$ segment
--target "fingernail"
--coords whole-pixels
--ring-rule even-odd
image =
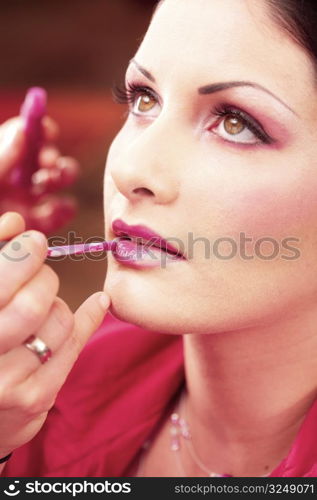
[[[108,295],[102,292],[99,297],[99,300],[103,309],[107,309],[109,307],[110,303],[110,299]]]
[[[7,213],[9,212],[6,213],[2,215],[1,214],[0,221],[0,226],[6,223],[9,218],[11,217],[11,213]]]
[[[29,234],[38,244],[42,246],[43,244],[47,244],[47,240],[44,234],[37,231],[31,231]]]

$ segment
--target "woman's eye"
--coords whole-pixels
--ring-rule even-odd
[[[151,89],[142,86],[131,82],[121,86],[113,85],[112,91],[115,102],[122,104],[128,104],[130,112],[136,115],[144,114],[152,110],[154,106],[158,103],[158,100]]]
[[[154,97],[146,93],[144,93],[137,96],[136,95],[135,100],[132,107],[134,112],[146,113],[147,112],[151,110],[152,110],[156,103],[156,101]]]
[[[245,129],[245,125],[242,121],[242,120],[236,117],[232,116],[227,116],[224,121],[224,128],[226,132],[232,135],[236,135],[240,133]]]
[[[261,140],[248,126],[243,119],[237,116],[232,115],[228,115],[223,117],[217,127],[212,130],[216,131],[218,135],[227,141],[246,144],[255,144],[261,142]]]
[[[274,139],[267,134],[261,124],[250,115],[239,109],[225,105],[221,105],[213,110],[211,114],[218,118],[215,124],[211,127],[210,131],[228,142],[253,145],[258,144],[271,144],[275,142]]]

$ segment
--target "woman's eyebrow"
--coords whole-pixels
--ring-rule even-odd
[[[133,63],[142,74],[147,78],[154,83],[156,83],[156,82],[155,78],[151,75],[151,73],[144,68],[138,63],[137,62],[133,57],[129,62],[129,63]]]
[[[273,93],[261,85],[254,82],[244,81],[230,81],[228,82],[223,82],[206,85],[198,88],[198,93],[201,95],[206,95],[211,94],[232,88],[246,86],[254,88],[265,92],[274,98],[294,114],[297,116],[299,115],[282,100]],[[152,74],[144,68],[133,58],[129,62],[134,64],[141,73],[148,79],[154,83],[156,83],[156,81]]]
[[[228,82],[223,82],[206,85],[198,89],[198,94],[205,95],[214,93],[235,87],[246,86],[252,87],[260,90],[265,92],[274,98],[283,105],[294,114],[298,116],[296,112],[291,108],[282,100],[273,93],[261,85],[254,82],[244,81],[232,81]]]

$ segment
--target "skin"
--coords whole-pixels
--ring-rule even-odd
[[[292,260],[255,258],[248,260],[236,256],[228,260],[204,257],[204,246],[197,244],[191,259],[161,268],[136,270],[120,265],[110,254],[105,289],[112,299],[111,310],[118,318],[159,332],[184,336],[186,383],[188,390],[185,403],[195,446],[202,461],[213,471],[242,476],[264,475],[277,466],[287,453],[308,409],[316,397],[317,313],[316,303],[317,291],[316,229],[317,207],[317,166],[316,91],[313,65],[307,53],[273,22],[264,1],[232,0],[197,0],[193,2],[165,0],[156,13],[134,59],[155,77],[156,83],[146,78],[132,62],[127,71],[126,80],[151,88],[157,97],[150,108],[130,104],[130,114],[110,149],[105,170],[105,199],[106,239],[112,239],[111,222],[118,217],[130,224],[145,224],[165,238],[177,237],[188,253],[188,231],[212,241],[228,235],[236,241],[242,231],[253,240],[246,245],[246,254],[254,256],[254,241],[269,235],[281,245],[284,238],[295,237],[301,257]],[[221,128],[221,120],[210,112],[223,102],[242,109],[256,119],[274,140],[273,144],[236,144],[251,135],[231,136]],[[163,430],[145,466],[145,474],[169,475],[174,465],[160,458],[168,451],[168,439]],[[197,89],[205,85],[233,80],[256,82],[276,95],[279,100],[253,87],[239,87],[210,95],[198,95]],[[184,449],[182,455],[187,475],[202,475]],[[262,249],[264,255],[272,251],[271,245],[265,244]],[[230,248],[223,246],[222,254],[230,253]]]
[[[39,169],[33,176],[30,190],[13,190],[8,181],[11,171],[23,156],[25,143],[23,124],[20,118],[13,118],[0,126],[0,189],[1,193],[0,208],[0,240],[8,242],[0,252],[0,422],[0,457],[4,457],[32,439],[38,432],[45,421],[48,411],[53,405],[57,395],[79,354],[92,333],[98,328],[107,311],[109,300],[105,293],[94,293],[73,314],[65,302],[58,297],[59,279],[55,272],[45,263],[47,252],[47,241],[44,234],[58,228],[72,216],[74,209],[73,200],[52,193],[72,183],[78,174],[78,163],[72,158],[62,156],[56,146],[58,131],[56,123],[46,116],[43,121],[43,144],[39,154]],[[49,346],[53,354],[48,364],[42,364],[37,356],[23,345],[31,333],[38,336]],[[6,211],[12,205],[19,213]],[[42,231],[25,231],[28,226]],[[7,464],[3,462],[0,466],[0,475]]]
[[[64,301],[57,296],[59,285],[58,275],[45,263],[47,244],[44,234],[36,231],[25,232],[25,222],[20,214],[7,212],[0,219],[0,240],[10,240],[0,253],[0,326],[1,330],[0,343],[0,457],[4,457],[32,439],[38,432],[45,421],[48,411],[53,405],[57,395],[79,354],[93,332],[98,328],[108,310],[109,300],[104,292],[92,294],[73,314]],[[22,344],[32,333],[44,341],[51,349],[53,354],[48,363],[41,364],[38,357]],[[18,262],[7,258],[14,242],[21,245],[20,253],[29,257]],[[0,467],[0,473],[6,467],[4,462]]]
[[[17,190],[12,188],[8,180],[12,170],[23,157],[25,144],[24,126],[20,118],[13,118],[0,126],[0,213],[0,241],[9,241],[0,252],[0,422],[0,457],[4,457],[30,440],[37,434],[45,421],[48,411],[53,405],[58,393],[81,350],[91,335],[98,327],[107,311],[110,299],[103,293],[92,294],[73,314],[65,302],[58,297],[59,279],[55,272],[45,263],[47,252],[47,241],[44,234],[34,230],[25,232],[26,228],[39,229],[45,233],[57,229],[74,214],[74,203],[70,198],[61,196],[55,192],[72,183],[78,174],[78,164],[73,158],[61,156],[56,144],[58,129],[54,121],[47,117],[43,119],[43,144],[39,154],[39,168],[33,176],[30,188]],[[49,363],[42,365],[38,357],[23,345],[31,333],[39,337],[50,347],[53,355]],[[3,462],[0,466],[0,475],[7,464]],[[6,211],[10,206],[20,213]]]

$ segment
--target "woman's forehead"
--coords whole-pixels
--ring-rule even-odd
[[[269,16],[265,0],[186,0],[164,0],[155,14],[135,57],[138,62],[148,69],[160,83],[170,80],[176,85],[190,85],[201,86],[215,81],[238,80],[252,80],[285,98],[293,108],[302,108],[307,97],[311,100],[308,88],[313,94],[313,65],[307,53],[286,34]],[[302,93],[305,86],[305,95]]]

